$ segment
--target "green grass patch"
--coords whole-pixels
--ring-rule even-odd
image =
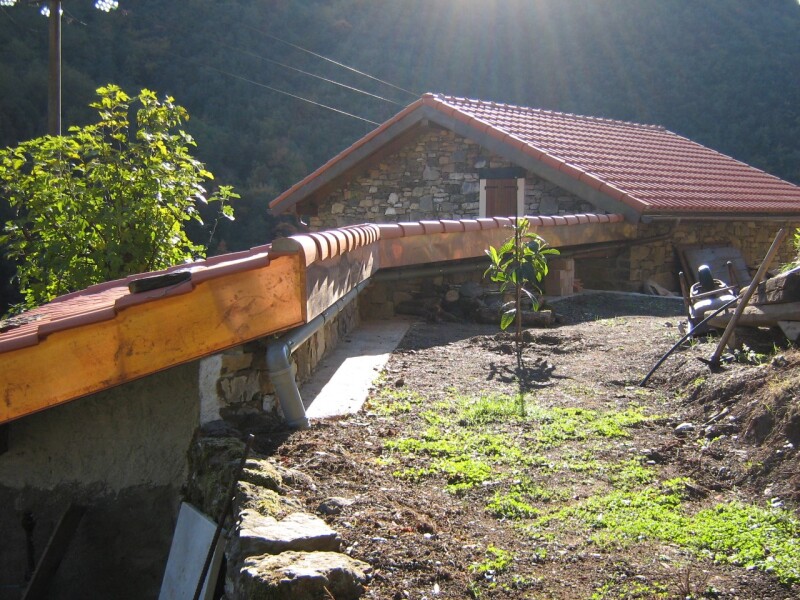
[[[627,429],[657,418],[646,415],[643,408],[637,405],[633,405],[623,411],[610,411],[604,412],[580,408],[554,408],[550,409],[534,408],[530,410],[529,418],[539,424],[539,428],[533,432],[533,440],[538,450],[547,449],[574,440],[584,440],[595,437],[608,438],[631,437]]]
[[[669,590],[668,586],[658,582],[620,581],[613,579],[606,582],[593,593],[590,600],[616,600],[620,599],[631,600],[665,600],[676,597]]]
[[[486,549],[484,560],[474,563],[470,566],[470,571],[479,574],[491,573],[495,575],[505,572],[510,567],[513,562],[514,557],[512,553],[490,544]]]
[[[406,389],[383,388],[369,401],[368,408],[378,414],[384,416],[388,416],[405,413],[410,413],[415,405],[419,405],[424,401],[424,397],[417,393]]]
[[[711,558],[716,562],[757,569],[772,573],[783,583],[800,583],[800,522],[791,512],[771,507],[759,507],[736,502],[725,503],[692,515],[687,513],[684,503],[685,478],[664,482],[660,487],[648,486],[637,491],[630,489],[616,489],[605,495],[591,497],[582,502],[545,515],[534,522],[532,531],[553,525],[586,527],[593,531],[592,541],[601,546],[625,546],[644,540],[655,540],[676,544],[703,557]]]
[[[453,394],[450,403],[443,403],[420,414],[427,426],[421,434],[384,441],[384,451],[402,462],[410,458],[427,460],[427,464],[415,464],[395,470],[395,476],[415,480],[444,475],[447,491],[462,492],[491,480],[499,481],[508,477],[506,466],[536,467],[541,472],[553,472],[565,469],[583,473],[600,473],[606,466],[594,458],[592,450],[585,450],[564,463],[546,458],[535,452],[576,440],[584,441],[593,438],[628,437],[627,429],[649,419],[640,406],[635,405],[623,411],[602,412],[579,408],[546,408],[531,406],[526,415],[522,417],[515,397],[501,395],[463,396]],[[500,505],[502,499],[497,498],[495,509],[497,515],[526,512],[520,503],[528,502],[512,492],[504,507]],[[509,425],[522,424],[529,433],[522,435],[508,432]],[[392,392],[393,401],[398,401],[398,392]]]
[[[516,397],[498,394],[473,397],[455,396],[454,401],[458,408],[459,414],[458,421],[460,426],[471,426],[486,425],[492,423],[525,420],[520,410],[520,403]]]
[[[529,519],[539,515],[540,511],[530,504],[529,500],[523,492],[513,489],[507,492],[496,492],[493,497],[486,506],[486,510],[495,517],[509,519],[513,520],[518,519]]]
[[[610,482],[615,488],[623,490],[635,490],[652,482],[655,478],[655,473],[653,469],[642,465],[640,459],[634,458],[617,465],[610,477]]]

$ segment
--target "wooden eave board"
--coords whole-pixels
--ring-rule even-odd
[[[120,311],[114,319],[56,332],[36,344],[0,355],[0,424],[123,383],[304,323],[305,315],[305,278],[297,255],[273,258],[268,267],[233,274],[199,283],[191,292],[133,306]]]
[[[460,233],[443,233],[420,235],[413,235],[385,240],[381,240],[380,268],[391,268],[481,257],[485,256],[485,250],[491,245],[497,247],[503,244],[509,237],[509,230],[504,227]],[[625,222],[596,224],[592,223],[564,226],[533,226],[530,231],[543,237],[550,247],[561,249],[579,245],[632,239],[635,234],[635,227]]]

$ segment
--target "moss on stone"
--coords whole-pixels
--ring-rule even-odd
[[[271,463],[263,459],[249,459],[246,464],[241,476],[240,480],[248,482],[258,486],[263,487],[276,492],[280,492],[282,487],[282,477]]]

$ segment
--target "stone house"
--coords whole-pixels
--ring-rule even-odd
[[[752,261],[759,260],[778,225],[800,220],[800,189],[660,128],[427,95],[274,200],[272,211],[307,215],[315,231],[158,273],[145,273],[79,291],[0,324],[0,530],[0,574],[7,597],[22,597],[31,551],[38,559],[66,506],[79,503],[87,509],[54,584],[55,597],[153,598],[157,592],[182,491],[192,477],[186,450],[195,447],[195,431],[222,421],[250,424],[281,415],[301,426],[305,416],[296,385],[361,317],[391,316],[393,297],[406,284],[482,271],[485,248],[508,238],[509,215],[529,214],[534,231],[577,261],[579,277],[592,286],[633,287],[646,278],[669,280],[674,272],[673,245],[713,241],[734,244]]]
[[[760,261],[780,225],[800,225],[800,188],[660,127],[583,116],[428,93],[276,198],[269,206],[274,214],[293,212],[316,230],[353,224],[526,215],[567,215],[579,213],[620,213],[637,230],[628,243],[575,250],[577,276],[589,287],[637,290],[648,279],[677,291],[677,248],[695,245],[730,245],[740,249],[749,265]],[[792,251],[787,243],[781,258],[788,261]]]

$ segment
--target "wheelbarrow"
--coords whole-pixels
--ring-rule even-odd
[[[730,285],[719,279],[714,278],[708,265],[701,265],[698,269],[697,282],[689,287],[684,273],[680,271],[679,276],[685,306],[688,314],[689,332],[693,335],[703,335],[709,331],[709,326],[703,322],[706,316],[729,304],[736,299],[738,292],[738,286]]]

